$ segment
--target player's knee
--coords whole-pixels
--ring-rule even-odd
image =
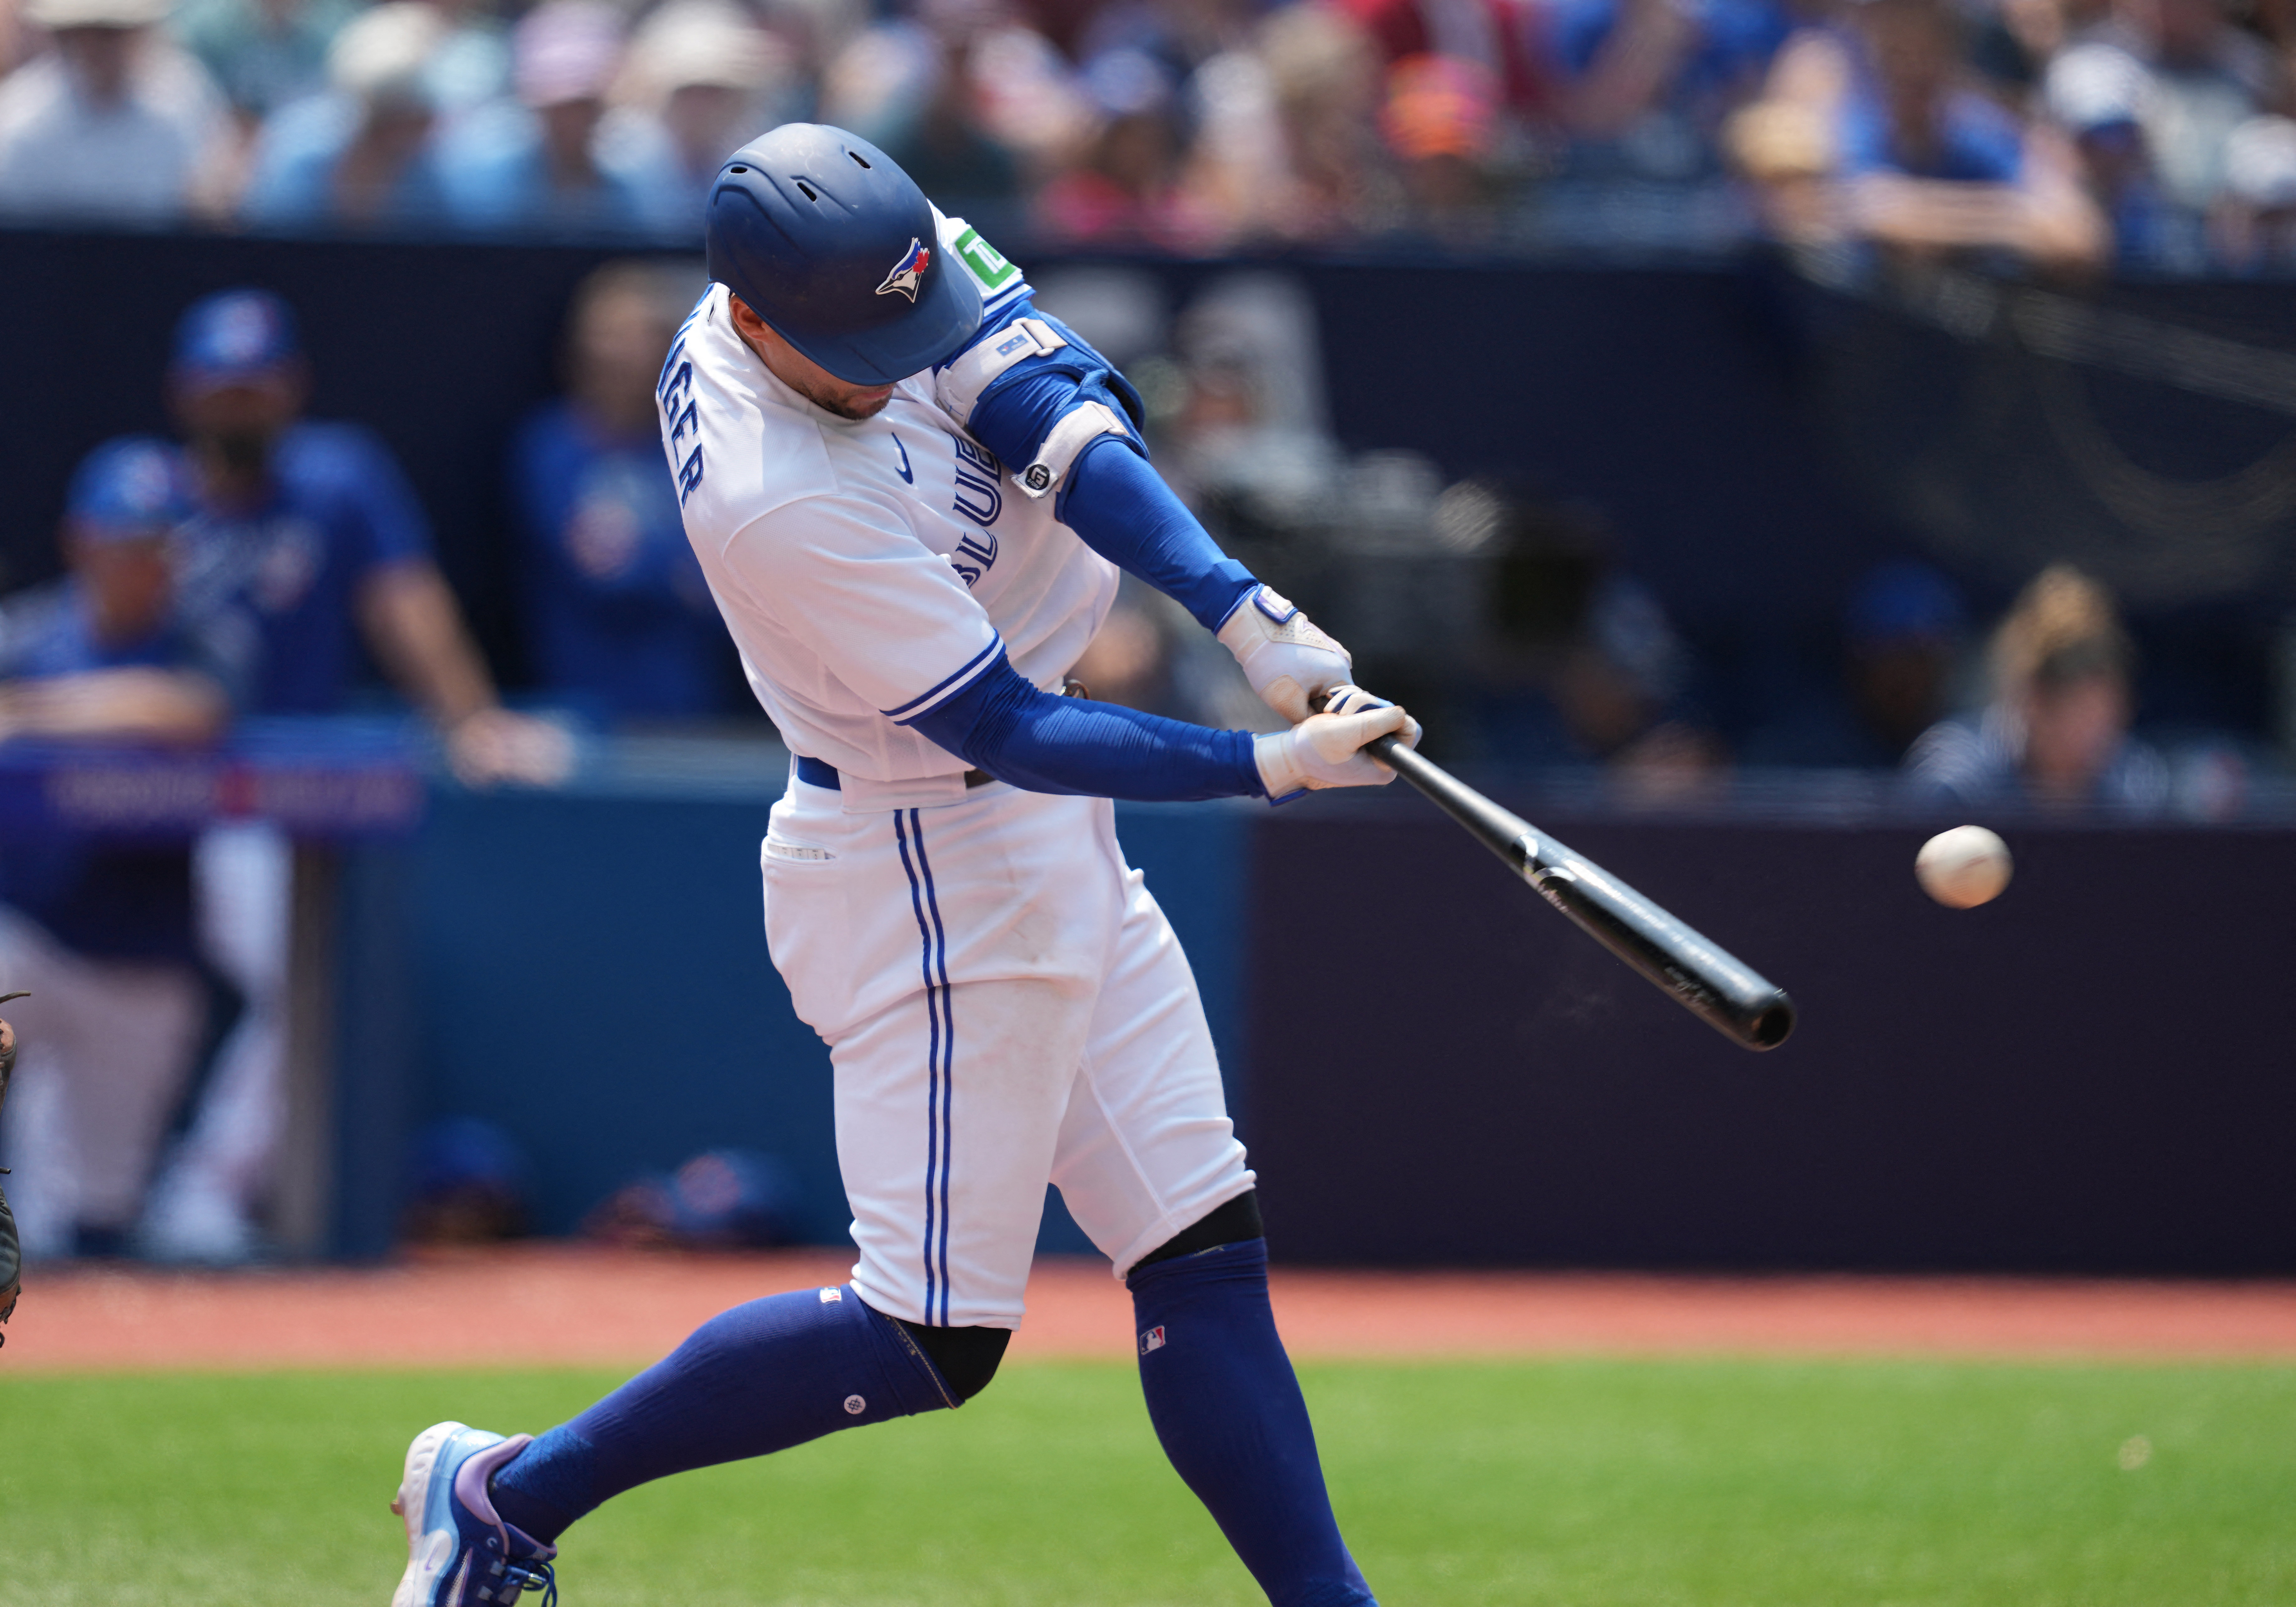
[[[1133,1271],[1162,1261],[1196,1254],[1222,1246],[1265,1237],[1265,1231],[1255,1190],[1250,1190],[1216,1208],[1134,1264]]]
[[[901,1324],[939,1373],[952,1397],[960,1406],[980,1393],[994,1378],[1011,1337],[1011,1330],[989,1327],[933,1327],[901,1320]]]

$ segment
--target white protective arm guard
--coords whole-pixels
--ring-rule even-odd
[[[1325,712],[1313,715],[1288,731],[1258,735],[1254,740],[1254,757],[1269,800],[1278,803],[1306,790],[1388,783],[1395,773],[1361,750],[1365,744],[1385,734],[1397,733],[1406,747],[1416,747],[1422,727],[1399,707],[1383,701],[1349,685],[1334,690]]]
[[[1218,640],[1232,652],[1255,691],[1269,707],[1296,726],[1308,718],[1315,697],[1350,684],[1351,660],[1347,651],[1287,600],[1263,584],[1245,597],[1215,635]]]

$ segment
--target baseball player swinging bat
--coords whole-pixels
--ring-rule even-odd
[[[1557,909],[1694,1014],[1749,1050],[1762,1051],[1782,1045],[1793,1029],[1796,1011],[1785,992],[1661,907],[1390,735],[1366,744],[1366,750],[1460,823]]]

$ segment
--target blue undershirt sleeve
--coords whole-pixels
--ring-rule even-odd
[[[1217,631],[1259,583],[1244,564],[1226,557],[1129,439],[1104,435],[1086,447],[1062,496],[1058,517],[1095,551],[1178,601],[1208,631]]]
[[[1023,679],[1003,657],[955,696],[906,724],[1000,780],[1031,791],[1107,797],[1142,801],[1188,801],[1233,796],[1264,796],[1250,732],[1206,728],[1115,705],[1047,694]]]

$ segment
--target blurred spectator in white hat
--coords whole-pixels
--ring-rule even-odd
[[[2226,184],[2211,223],[2218,258],[2222,265],[2237,272],[2286,271],[2296,265],[2296,121],[2278,115],[2255,118],[2234,129],[2226,150]]]
[[[2135,266],[2194,271],[2202,266],[2200,234],[2169,204],[2159,184],[2146,127],[2153,106],[2152,77],[2129,53],[2110,44],[2092,41],[2073,45],[2050,61],[2042,83],[2042,106],[2051,121],[2071,140],[2086,187],[2112,225],[2117,260]]]
[[[511,30],[499,15],[494,0],[430,0],[446,25],[446,34],[430,57],[423,75],[435,109],[443,123],[509,94],[512,78]]]
[[[676,190],[675,199],[665,197],[661,210],[683,219],[682,233],[699,237],[709,186],[728,155],[755,135],[798,115],[791,51],[729,0],[671,0],[646,19],[634,36],[615,97],[620,103],[604,125],[603,137],[620,160],[655,163]]]
[[[28,0],[25,20],[47,31],[54,48],[26,62],[0,83],[0,211],[153,225],[217,206],[214,174],[228,145],[224,101],[198,63],[166,40],[154,26],[167,15],[168,0]]]
[[[431,142],[434,111],[425,74],[432,54],[447,34],[447,24],[434,8],[417,0],[390,0],[359,15],[337,37],[327,64],[332,88],[281,110],[266,123],[258,144],[242,215],[250,222],[273,227],[405,225],[443,220],[446,202]]]
[[[2286,73],[2266,44],[2234,23],[2225,0],[2115,0],[2112,20],[2090,37],[2125,52],[2148,76],[2142,117],[2162,191],[2174,204],[2198,210],[2213,204],[2226,182],[2229,135],[2242,122],[2276,105],[2286,90]]]
[[[203,65],[250,134],[275,111],[327,87],[329,51],[337,34],[360,10],[358,0],[188,0],[169,20],[173,34]]]
[[[678,233],[691,223],[675,210],[679,201],[668,175],[646,165],[645,153],[610,149],[600,137],[609,92],[620,69],[623,48],[622,14],[600,0],[547,0],[520,20],[512,36],[512,100],[478,108],[448,131],[441,144],[441,164],[450,212],[463,226],[480,230],[595,236]]]

